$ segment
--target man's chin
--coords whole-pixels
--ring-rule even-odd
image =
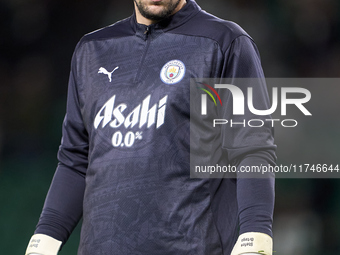
[[[142,13],[142,15],[146,18],[151,19],[149,20],[159,21],[169,16],[164,10],[164,7],[160,6],[158,6],[154,8],[149,8],[147,12],[146,13]]]
[[[164,1],[150,2],[144,3],[140,0],[135,0],[135,3],[140,13],[143,17],[156,22],[168,17],[172,14],[173,14],[175,10],[180,2],[180,0],[177,0],[177,2],[173,2],[165,3]]]
[[[165,9],[163,5],[151,5],[148,7],[148,11],[149,15],[156,16],[162,16],[162,13],[164,13],[164,9]]]

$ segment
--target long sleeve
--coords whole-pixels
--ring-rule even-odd
[[[227,99],[227,105],[224,109],[222,114],[224,119],[232,120],[236,123],[241,123],[245,122],[245,125],[241,124],[237,124],[230,128],[226,128],[222,129],[223,147],[226,151],[230,161],[237,165],[238,171],[245,166],[275,165],[276,158],[275,153],[276,146],[274,145],[273,130],[270,122],[264,120],[272,118],[269,116],[259,116],[255,115],[249,111],[248,107],[245,107],[244,115],[232,115],[232,102],[230,94]],[[274,205],[274,186],[275,180],[273,175],[266,176],[266,178],[258,178],[260,174],[254,174],[251,176],[247,173],[239,173],[237,180],[237,191],[238,211],[240,230],[240,234],[247,232],[260,232],[272,236],[272,221]],[[239,87],[242,91],[246,99],[248,86],[253,88],[254,107],[257,109],[269,109],[269,100],[263,73],[257,49],[252,40],[246,36],[241,36],[235,39],[225,54],[226,58],[224,67],[223,76],[229,79],[231,83]],[[263,120],[264,125],[258,128],[249,126],[247,122],[252,119],[258,119]]]
[[[50,236],[65,243],[71,233],[82,216],[83,199],[85,187],[85,176],[88,163],[88,134],[83,124],[80,107],[80,102],[76,84],[76,68],[75,57],[73,57],[69,83],[67,103],[67,110],[62,129],[63,135],[58,154],[59,163],[57,168],[48,193],[45,202],[35,233],[45,234]]]

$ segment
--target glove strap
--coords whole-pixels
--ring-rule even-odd
[[[255,232],[248,232],[239,236],[239,237],[232,251],[231,255],[237,255],[249,253],[257,253],[265,255],[272,255],[273,245],[272,239],[269,235],[261,233]]]
[[[50,255],[57,255],[57,254],[62,243],[62,242],[55,239],[49,236],[42,234],[36,234],[31,237],[25,255],[33,254]]]

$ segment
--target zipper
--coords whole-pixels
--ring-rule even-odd
[[[145,60],[148,49],[150,45],[150,41],[149,37],[150,31],[150,27],[148,26],[146,26],[144,33],[145,37],[144,39],[146,42],[146,44],[143,55],[142,56],[141,62],[140,62],[137,73],[134,80],[136,82],[140,81],[139,80],[140,74],[142,70],[142,66]]]
[[[146,40],[149,32],[149,26],[147,26],[144,32],[145,36],[146,34]]]

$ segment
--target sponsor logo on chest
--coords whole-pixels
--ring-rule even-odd
[[[141,103],[136,106],[131,112],[126,112],[128,105],[125,103],[121,103],[116,106],[116,100],[117,96],[115,94],[107,101],[97,113],[94,122],[94,126],[96,130],[100,125],[103,128],[108,125],[112,128],[117,128],[121,127],[130,128],[137,126],[141,128],[145,126],[148,128],[155,124],[157,129],[164,124],[165,114],[166,105],[168,97],[167,95],[160,99],[157,103],[150,107],[150,101],[151,95],[146,96]]]

